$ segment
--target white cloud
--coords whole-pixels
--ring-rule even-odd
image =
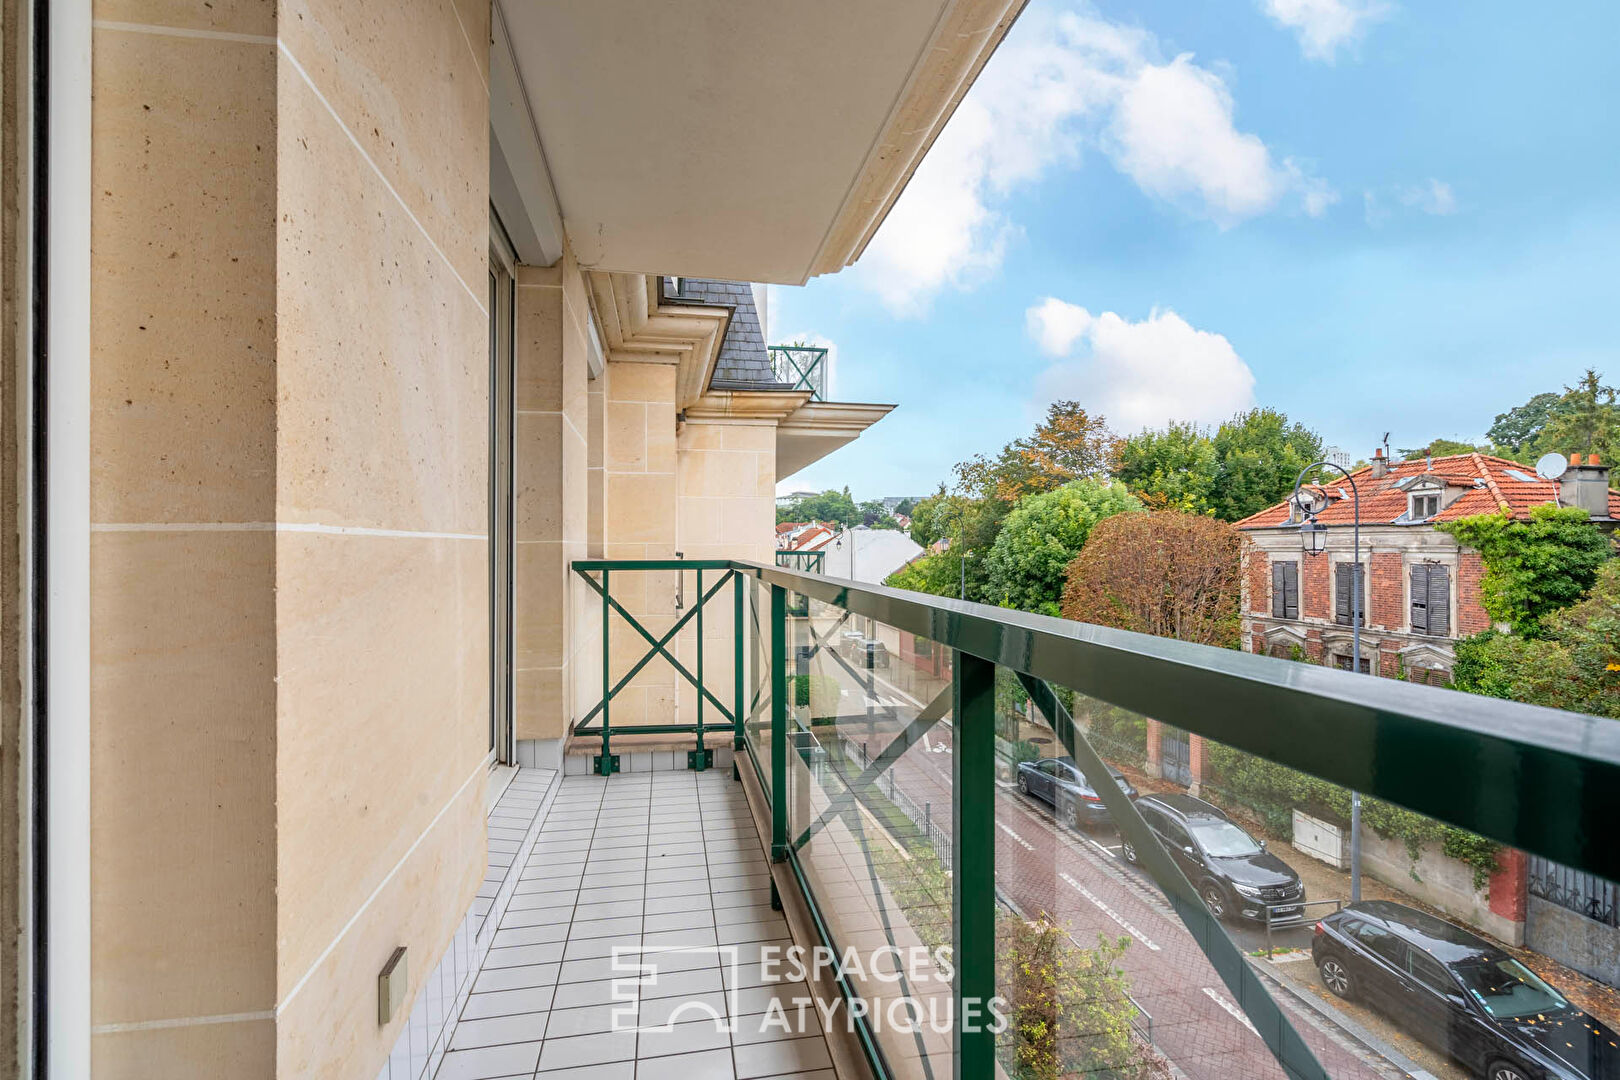
[[[1337,198],[1332,189],[1290,158],[1279,162],[1260,137],[1236,129],[1234,100],[1224,78],[1183,54],[1165,62],[1151,33],[1084,14],[1029,12],[997,52],[919,168],[860,261],[855,273],[896,315],[921,315],[940,289],[970,287],[998,270],[1007,244],[1020,230],[998,206],[1015,187],[1035,181],[1053,167],[1077,163],[1085,150],[1096,150],[1150,195],[1224,228],[1291,202],[1315,217]]]
[[[1385,189],[1383,194],[1371,189],[1364,191],[1365,219],[1370,226],[1377,228],[1387,223],[1394,212],[1391,201],[1410,209],[1434,216],[1448,216],[1456,213],[1459,207],[1454,191],[1448,183],[1430,177],[1426,182],[1416,185],[1408,185]]]
[[[1456,198],[1450,185],[1437,179],[1431,178],[1424,184],[1405,188],[1400,191],[1399,197],[1403,204],[1431,215],[1444,216],[1454,213],[1457,209]]]
[[[1364,37],[1369,27],[1389,14],[1390,6],[1380,0],[1263,0],[1263,8],[1272,19],[1296,32],[1303,55],[1310,59],[1333,63],[1341,47],[1354,48]]]
[[[1028,330],[1045,355],[1064,358],[1037,377],[1037,392],[1042,402],[1071,398],[1106,416],[1113,431],[1130,432],[1172,420],[1215,423],[1253,405],[1254,374],[1223,335],[1194,328],[1172,310],[1154,309],[1146,319],[1135,323],[1111,311],[1093,315],[1084,308],[1049,296],[1026,312]],[[1082,356],[1072,355],[1083,344]]]

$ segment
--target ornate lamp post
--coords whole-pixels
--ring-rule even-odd
[[[1339,472],[1350,486],[1353,502],[1353,548],[1351,600],[1352,654],[1351,671],[1358,674],[1361,669],[1361,636],[1363,580],[1359,531],[1359,492],[1350,473],[1335,463],[1323,460],[1307,466],[1298,474],[1290,502],[1300,510],[1304,519],[1300,525],[1302,551],[1306,557],[1314,557],[1326,550],[1327,526],[1316,520],[1317,516],[1327,505],[1326,496],[1306,498],[1302,491],[1306,476],[1317,469],[1331,468]],[[1355,902],[1361,899],[1361,799],[1358,792],[1351,792],[1351,901]]]

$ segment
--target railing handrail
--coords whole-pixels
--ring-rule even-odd
[[[1577,869],[1620,880],[1620,846],[1601,831],[1620,816],[1620,722],[1378,677],[815,574],[744,560],[579,560],[572,565],[579,572],[621,569],[732,569],[956,649],[1466,829]]]

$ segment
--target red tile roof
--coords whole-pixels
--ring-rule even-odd
[[[1558,482],[1539,479],[1531,466],[1478,452],[1430,459],[1414,458],[1391,464],[1387,476],[1373,480],[1370,465],[1351,474],[1360,492],[1361,525],[1390,524],[1408,511],[1408,491],[1396,484],[1428,474],[1448,487],[1466,489],[1430,521],[1448,521],[1485,513],[1504,512],[1525,519],[1532,507],[1556,502]],[[1317,516],[1326,525],[1350,525],[1356,520],[1349,485],[1341,481],[1323,483],[1330,504]],[[1289,525],[1290,512],[1286,502],[1281,502],[1236,523],[1239,528],[1252,529]],[[1620,492],[1609,490],[1610,517],[1620,517]]]

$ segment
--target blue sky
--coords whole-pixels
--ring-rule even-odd
[[[783,482],[783,490],[848,485],[859,498],[930,492],[958,460],[1024,433],[1054,397],[1075,397],[1124,433],[1173,418],[1213,422],[1248,404],[1277,406],[1360,457],[1388,430],[1394,447],[1481,436],[1494,415],[1538,392],[1571,383],[1589,365],[1620,381],[1620,62],[1620,4],[1583,2],[1550,9],[1498,2],[1418,3],[1389,0],[1146,0],[1094,3],[1032,0],[858,265],[800,288],[771,288],[772,338],[816,337],[836,346],[835,397],[900,405],[853,444]]]

